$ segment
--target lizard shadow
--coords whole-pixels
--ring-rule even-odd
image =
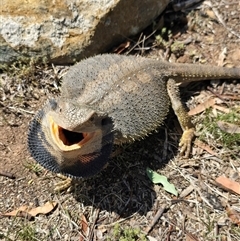
[[[114,158],[110,159],[108,166],[95,177],[81,181],[81,185],[76,185],[73,194],[74,198],[85,205],[91,205],[102,210],[115,213],[121,217],[128,217],[136,213],[144,215],[153,208],[156,198],[156,193],[151,182],[147,176],[146,169],[148,167],[156,171],[164,167],[174,155],[177,148],[173,147],[169,141],[166,142],[166,136],[170,136],[167,133],[166,128],[161,127],[158,132],[151,135],[143,140],[126,145],[121,146],[121,153]],[[168,122],[173,120],[171,119],[167,119]]]

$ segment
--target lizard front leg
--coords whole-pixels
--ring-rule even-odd
[[[171,103],[173,109],[178,119],[180,124],[183,131],[182,137],[181,137],[179,145],[181,149],[180,150],[180,154],[185,156],[185,158],[189,157],[191,149],[191,144],[193,139],[195,135],[195,130],[194,126],[191,121],[191,119],[181,101],[178,85],[177,87],[175,80],[171,79],[170,78],[167,82],[167,89],[168,93]]]
[[[55,192],[59,192],[64,191],[66,190],[67,192],[71,190],[73,183],[73,179],[62,174],[58,173],[57,176],[58,177],[62,179],[63,180],[59,182],[54,185],[55,186],[54,191]]]

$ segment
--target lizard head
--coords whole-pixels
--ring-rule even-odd
[[[93,111],[85,107],[77,107],[73,104],[67,104],[53,100],[49,100],[43,108],[43,109],[39,111],[29,125],[28,142],[29,151],[33,158],[43,166],[49,170],[73,177],[86,177],[94,175],[102,169],[106,163],[111,152],[113,143],[113,125],[111,119],[107,117],[100,117]]]

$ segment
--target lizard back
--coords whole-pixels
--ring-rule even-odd
[[[166,77],[160,73],[159,68],[154,68],[157,61],[143,58],[138,58],[131,56],[107,55],[101,55],[87,59],[72,67],[64,77],[62,85],[62,98],[72,101],[79,104],[79,109],[82,106],[87,107],[100,115],[106,116],[110,117],[113,121],[116,134],[116,142],[120,142],[133,139],[138,139],[143,137],[158,127],[162,123],[168,112],[170,103],[166,88]]]

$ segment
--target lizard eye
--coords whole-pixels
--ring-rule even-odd
[[[52,99],[50,99],[49,102],[50,106],[52,110],[56,110],[57,106],[58,106],[56,100]]]

